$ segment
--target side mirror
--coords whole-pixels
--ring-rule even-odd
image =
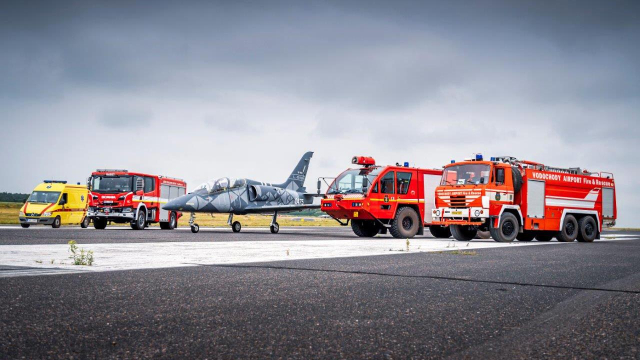
[[[87,188],[90,192],[92,189],[92,185],[91,187],[92,181],[91,182],[92,178],[90,177],[88,178],[87,179]]]
[[[369,187],[368,180],[368,179],[365,175],[363,178],[362,189],[364,194],[365,193],[367,192],[368,185]]]
[[[317,194],[321,194],[321,181],[322,180],[318,179],[317,184]]]

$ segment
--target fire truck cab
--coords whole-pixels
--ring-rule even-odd
[[[347,169],[332,181],[321,203],[321,209],[330,216],[345,226],[350,223],[355,235],[362,237],[370,237],[389,231],[395,238],[410,238],[424,233],[424,226],[431,226],[435,187],[440,183],[442,170],[411,168],[408,164],[392,166],[377,166],[374,159],[370,157],[357,156],[352,159],[352,163],[361,167]],[[449,230],[440,226],[430,227],[431,232],[437,237],[450,237]],[[318,192],[320,193],[321,180],[318,180]]]
[[[162,209],[162,205],[173,199],[185,194],[186,184],[183,180],[161,176],[130,172],[126,170],[97,169],[88,180],[88,186],[90,190],[88,216],[93,222],[95,229],[105,229],[108,223],[129,223],[132,229],[141,230],[150,224],[159,222],[162,229],[172,230],[176,227],[178,219],[182,216],[181,212],[172,212]]]
[[[524,241],[549,241],[554,237],[563,242],[579,241],[590,242],[599,237],[603,226],[614,226],[617,215],[613,174],[603,172],[593,173],[576,168],[554,168],[535,162],[519,160],[513,157],[495,157],[488,161],[483,160],[482,155],[477,154],[475,158],[445,166],[440,185],[436,190],[436,208],[432,210],[434,223],[449,227],[456,240],[468,241],[474,238],[478,230],[489,230],[494,240],[499,242]]]

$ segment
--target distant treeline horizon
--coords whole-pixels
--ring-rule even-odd
[[[22,203],[26,202],[26,201],[30,195],[30,194],[13,193],[1,192],[0,193],[0,202],[11,202]]]

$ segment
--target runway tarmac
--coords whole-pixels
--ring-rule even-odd
[[[422,237],[410,240],[408,252],[405,241],[386,236],[363,240],[343,228],[289,228],[274,236],[265,229],[245,229],[237,235],[226,229],[213,229],[194,234],[187,230],[168,231],[156,230],[33,229],[0,228],[0,311],[2,327],[0,358],[138,357],[183,358],[311,358],[539,358],[562,357],[585,358],[638,358],[640,306],[640,232],[608,232],[593,244],[556,242],[499,244],[487,239],[468,243]],[[65,259],[68,240],[76,240],[81,247],[95,251],[95,266],[50,265],[42,252]],[[41,253],[42,265],[32,259]]]

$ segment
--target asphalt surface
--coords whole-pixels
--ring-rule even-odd
[[[450,252],[289,261],[233,265],[38,276],[0,279],[0,358],[147,358],[444,358],[640,358],[640,240],[622,240],[477,250],[471,256]],[[188,232],[60,229],[45,231],[4,230],[0,230],[0,244],[12,243],[14,234],[27,234],[22,243],[68,241],[65,230],[80,241],[128,241],[130,237],[154,236],[152,241],[195,241],[193,237],[203,237],[202,241],[230,241],[246,239],[273,239],[273,235],[260,231],[235,234],[222,230],[192,234]],[[343,229],[290,232],[298,239],[352,236]],[[283,228],[278,240],[288,237]]]

